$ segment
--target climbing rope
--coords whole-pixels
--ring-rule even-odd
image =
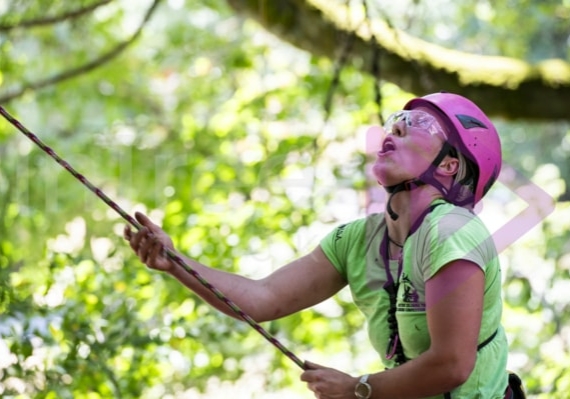
[[[0,105],[0,113],[5,119],[33,142],[71,174],[105,203],[118,213],[121,217],[138,230],[142,228],[140,224],[102,191],[91,183],[85,176],[77,172],[70,164],[55,153],[55,151],[42,142],[39,138],[24,126]],[[231,300],[227,297],[219,290],[211,284],[196,271],[184,262],[184,260],[175,252],[168,248],[164,247],[164,251],[170,259],[182,267],[201,284],[213,293],[216,297],[222,301],[234,312],[239,316],[273,345],[302,369],[307,370],[305,363],[289,350],[252,318],[243,311]]]

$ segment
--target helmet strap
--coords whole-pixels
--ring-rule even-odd
[[[390,195],[386,206],[386,210],[393,221],[397,220],[399,216],[393,209],[391,206],[391,202],[394,196],[398,193],[402,191],[410,191],[423,185],[426,183],[419,179],[413,179],[391,186],[385,188]]]
[[[434,172],[441,162],[449,153],[452,147],[446,140],[439,152],[426,171],[421,174],[418,178],[413,179],[391,186],[385,188],[390,195],[386,206],[386,210],[393,221],[397,220],[399,216],[393,209],[391,205],[391,202],[395,194],[404,191],[411,191],[423,185],[428,184],[436,188],[446,199],[449,193],[451,191],[434,177]]]

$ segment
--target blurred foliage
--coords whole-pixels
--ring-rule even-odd
[[[4,106],[74,167],[129,212],[145,210],[171,234],[178,249],[213,267],[259,277],[312,248],[334,224],[362,215],[367,201],[363,126],[377,122],[378,105],[374,103],[374,82],[367,76],[346,68],[334,93],[331,117],[323,107],[335,70],[334,62],[315,58],[273,38],[258,26],[233,15],[223,0],[182,1],[144,2],[110,1],[0,1],[0,94]],[[298,381],[298,369],[246,325],[214,311],[172,279],[141,266],[120,237],[124,221],[4,120],[0,120],[0,396],[7,398],[114,398],[198,397],[199,392],[212,392],[225,381],[241,381],[265,392],[295,392],[296,397],[311,397]],[[532,397],[564,398],[569,389],[570,301],[570,206],[559,201],[553,214],[501,254],[505,270],[505,324],[511,340],[512,365],[523,377]],[[376,4],[394,22],[427,39],[476,52],[498,53],[528,59],[568,57],[569,4],[551,1],[526,1],[524,7],[504,2],[438,2],[437,8],[420,1]],[[302,358],[309,357],[355,373],[379,367],[363,333],[362,318],[351,304],[349,294],[343,291],[336,298],[305,312],[267,324],[268,330]],[[555,198],[563,198],[569,177],[570,128],[562,124],[533,125],[497,120],[503,137],[506,161],[530,180]],[[382,85],[384,115],[400,107],[410,95],[387,83]],[[517,202],[499,189],[492,197],[500,215],[517,215]],[[104,55],[123,45],[124,49],[108,59]],[[82,72],[68,78],[73,69]]]

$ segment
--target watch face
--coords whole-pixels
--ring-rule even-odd
[[[355,392],[355,393],[358,398],[363,398],[365,399],[370,397],[371,392],[371,388],[369,384],[364,382],[359,382],[356,387]]]

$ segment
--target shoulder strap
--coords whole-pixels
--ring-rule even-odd
[[[432,212],[435,208],[447,203],[443,200],[432,204],[422,213],[412,225],[408,234],[408,237],[412,235],[420,226],[427,215]]]
[[[477,351],[479,351],[480,350],[486,346],[494,339],[498,332],[498,329],[496,329],[490,336],[477,346]]]

